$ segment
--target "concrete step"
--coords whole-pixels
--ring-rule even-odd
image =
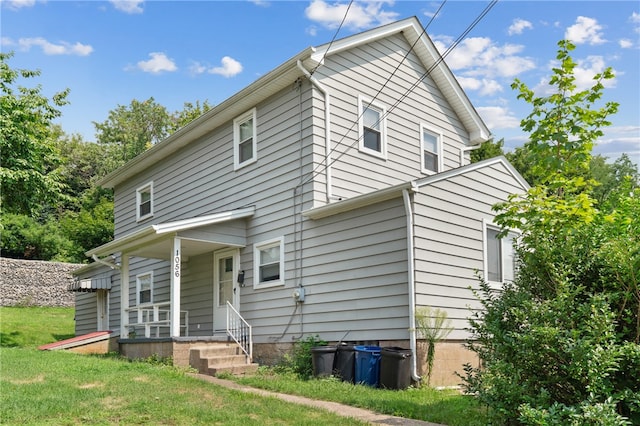
[[[232,366],[214,367],[209,368],[205,374],[213,376],[223,373],[231,374],[236,375],[241,375],[252,374],[256,372],[259,366],[257,363],[245,364],[237,364]]]

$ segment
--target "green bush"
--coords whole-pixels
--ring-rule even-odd
[[[290,354],[286,354],[282,363],[277,366],[277,371],[287,373],[287,372],[294,373],[303,379],[307,379],[313,376],[312,353],[311,349],[314,347],[327,345],[327,342],[323,340],[317,335],[313,336],[309,336],[296,342]]]

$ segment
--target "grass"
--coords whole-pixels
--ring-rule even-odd
[[[10,347],[35,348],[41,345],[69,338],[74,336],[74,308],[56,307],[0,307],[0,347]]]
[[[96,356],[80,355],[65,351],[37,351],[38,346],[73,334],[73,309],[43,308],[13,308],[1,307],[0,312],[2,338],[0,343],[0,425],[107,425],[111,424],[208,425],[307,425],[330,424],[360,425],[364,423],[300,405],[288,403],[275,398],[262,397],[217,386],[194,378],[182,370],[157,363],[131,362],[115,356]]]
[[[73,336],[73,308],[0,307],[0,424],[15,425],[53,424],[60,425],[91,424],[252,425],[363,424],[357,421],[322,411],[217,386],[194,378],[182,370],[155,362],[131,362],[114,355],[106,356],[80,355],[64,351],[37,351],[37,346]],[[274,369],[261,367],[257,375],[233,379],[243,384],[279,392],[338,402],[387,414],[445,424],[451,426],[465,425],[470,426],[487,424],[484,412],[472,398],[453,391],[438,391],[430,388],[410,389],[399,391],[376,389],[342,382],[332,378],[303,380],[292,374],[275,373]]]
[[[317,399],[337,402],[349,405],[372,410],[380,413],[444,424],[451,426],[478,426],[488,424],[485,412],[472,397],[463,395],[454,390],[438,390],[427,387],[406,389],[401,391],[378,389],[362,385],[355,385],[343,382],[333,378],[315,378],[307,380],[301,380],[293,374],[274,373],[273,369],[261,367],[258,374],[254,376],[233,378],[239,383],[278,392],[299,395]]]

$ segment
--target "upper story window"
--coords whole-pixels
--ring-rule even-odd
[[[137,305],[146,304],[153,304],[153,272],[148,272],[136,276],[136,283]]]
[[[136,207],[137,205],[136,215],[137,221],[140,221],[152,216],[153,216],[154,212],[153,207],[153,181],[136,190]]]
[[[442,171],[442,134],[434,131],[428,128],[423,124],[420,126],[421,136],[421,165],[423,173],[437,173]]]
[[[359,96],[359,150],[366,153],[383,158],[386,158],[387,147],[386,146],[386,109],[381,106]]]
[[[256,110],[255,108],[234,120],[234,169],[238,169],[255,162],[257,159]]]
[[[275,286],[284,284],[284,242],[282,238],[271,240],[254,245],[254,287],[259,288]]]
[[[485,223],[484,228],[485,249],[484,250],[484,261],[485,279],[489,282],[498,282],[511,281],[514,279],[516,270],[515,263],[515,258],[514,241],[517,235],[511,232],[500,238],[498,237],[500,232],[499,228]]]

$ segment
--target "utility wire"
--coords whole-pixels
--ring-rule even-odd
[[[426,70],[422,75],[386,112],[383,116],[381,116],[377,123],[381,122],[385,118],[428,76],[437,67],[443,62],[445,57],[449,54],[488,13],[494,7],[498,0],[492,0],[486,8],[481,13],[454,42],[444,53],[439,56],[435,63]],[[359,137],[336,157],[332,159],[331,163],[323,166],[324,160],[312,171],[310,176],[303,183],[309,182],[315,176],[320,173],[339,159],[361,139]],[[330,153],[335,152],[340,144],[347,136],[346,132],[338,142],[335,148],[330,151]],[[358,123],[362,112],[361,112],[357,119],[353,122],[351,126],[347,131],[348,133]],[[392,74],[375,96],[377,96],[386,85],[393,75]],[[321,170],[316,169],[322,166]]]
[[[310,73],[310,75],[313,75],[318,68],[324,63],[324,60],[337,36],[344,23],[346,20],[348,13],[353,2],[353,0],[350,0],[344,15],[341,22],[327,48],[324,53],[322,58],[315,67]]]

